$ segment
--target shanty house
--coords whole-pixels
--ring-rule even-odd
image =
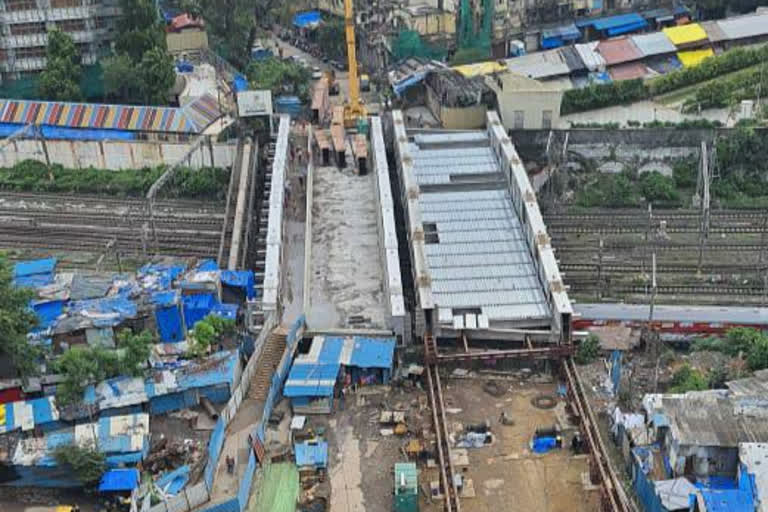
[[[364,385],[385,384],[389,382],[392,370],[395,342],[394,338],[380,338],[315,336],[308,345],[303,343],[293,363],[284,387],[283,394],[290,399],[294,412],[298,414],[321,413],[330,413],[333,407],[334,398],[339,390],[353,384]]]
[[[753,442],[768,442],[768,401],[764,396],[749,396],[732,394],[722,390],[670,395],[653,394],[644,396],[643,403],[647,414],[668,458],[670,468],[674,476],[691,475],[698,477],[717,476],[733,476],[737,474],[740,443]]]

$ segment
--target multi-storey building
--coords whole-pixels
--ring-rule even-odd
[[[1,0],[0,5],[0,82],[20,78],[37,73],[45,68],[46,60],[47,31],[56,28],[71,35],[80,51],[84,65],[94,64],[100,56],[109,52],[110,44],[116,34],[116,23],[121,13],[118,0]]]

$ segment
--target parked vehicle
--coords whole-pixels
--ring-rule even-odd
[[[318,80],[322,78],[323,74],[319,67],[316,66],[312,68],[312,73],[311,78],[314,80]]]

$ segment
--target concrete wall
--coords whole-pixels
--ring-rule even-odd
[[[546,227],[543,220],[533,188],[513,143],[507,135],[495,111],[488,113],[487,130],[492,148],[498,159],[507,182],[511,200],[521,224],[530,253],[546,298],[553,316],[552,331],[552,341],[570,342],[572,306],[562,279]]]
[[[477,129],[485,127],[486,120],[487,106],[481,104],[469,107],[459,108],[446,107],[440,103],[438,98],[431,88],[427,86],[427,105],[432,114],[441,122],[443,129]]]
[[[166,39],[169,52],[174,54],[189,51],[204,49],[209,48],[207,34],[204,30],[193,29],[189,29],[181,32],[172,32],[166,34]]]
[[[454,14],[443,11],[436,11],[423,14],[412,14],[406,9],[399,10],[397,15],[408,29],[416,31],[420,34],[425,36],[451,34],[456,33],[456,19]]]
[[[523,129],[531,129],[536,130],[544,128],[543,120],[545,111],[550,112],[551,126],[557,126],[560,118],[560,107],[562,96],[562,91],[518,91],[506,89],[502,91],[496,89],[500,114],[504,127],[508,130],[515,129],[515,111],[523,112]]]
[[[99,141],[79,141],[47,140],[46,144],[51,163],[70,168],[87,168],[91,167],[115,170],[124,169],[138,169],[144,167],[175,163],[187,150],[189,145],[185,143]],[[45,154],[42,141],[34,139],[14,140],[0,150],[0,167],[9,167],[28,159],[45,162]],[[220,167],[230,167],[235,159],[236,145],[217,143],[213,145],[213,165]],[[197,168],[212,165],[209,149],[204,145],[191,156],[190,167]]]

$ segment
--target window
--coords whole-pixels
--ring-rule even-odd
[[[6,11],[19,11],[37,9],[36,0],[6,0]]]
[[[20,48],[16,50],[16,57],[20,59],[29,58],[40,58],[46,56],[46,47],[29,47],[27,48]]]
[[[51,7],[54,8],[81,7],[83,4],[82,0],[51,0]]]
[[[513,113],[513,129],[524,129],[524,111],[520,110],[515,110]]]
[[[71,20],[63,20],[56,23],[58,29],[64,32],[78,32],[86,30],[86,23],[84,19],[73,19]]]
[[[552,111],[550,110],[543,110],[542,113],[542,128],[546,129],[550,129],[552,126]]]
[[[42,22],[36,23],[35,21],[30,23],[24,23],[14,24],[10,25],[10,31],[12,35],[23,35],[41,33],[45,33],[45,24]]]

